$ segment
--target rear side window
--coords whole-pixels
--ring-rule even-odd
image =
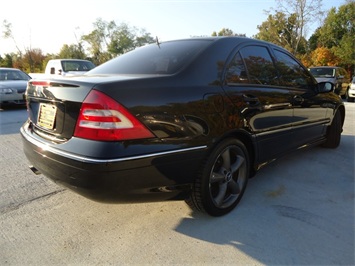
[[[249,46],[241,49],[240,52],[243,59],[246,65],[249,75],[250,83],[254,84],[273,85],[277,85],[277,72],[270,54],[267,48],[262,46]]]
[[[243,61],[239,52],[238,52],[230,64],[227,71],[226,80],[227,84],[230,85],[242,83],[249,83],[245,66]]]
[[[274,50],[277,61],[276,65],[280,75],[279,80],[281,86],[301,88],[307,89],[310,86],[314,85],[313,80],[308,72],[295,60],[291,57],[285,53],[277,50]]]
[[[212,42],[208,40],[184,40],[180,41],[167,42],[159,44],[152,44],[147,46],[141,47],[122,55],[103,64],[88,72],[87,74],[164,74],[172,74],[177,72],[192,61],[194,57],[209,45]]]

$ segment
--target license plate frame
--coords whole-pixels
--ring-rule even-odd
[[[45,129],[49,130],[53,130],[54,128],[56,115],[57,111],[57,107],[51,104],[41,103],[39,107],[38,117],[37,121],[37,125]]]

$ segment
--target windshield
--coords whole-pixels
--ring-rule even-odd
[[[19,70],[5,69],[0,69],[0,81],[17,80],[29,80],[30,78],[27,74]]]
[[[335,75],[335,69],[331,68],[311,68],[310,70],[311,74],[315,77],[334,77]]]
[[[192,39],[188,40],[184,40],[153,44],[138,48],[109,61],[99,66],[87,73],[87,75],[96,74],[171,74],[175,73],[191,62],[196,55],[211,43],[209,40],[197,40]]]

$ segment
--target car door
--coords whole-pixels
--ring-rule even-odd
[[[312,77],[310,73],[294,58],[289,54],[278,49],[273,49],[274,54],[277,61],[276,64],[279,75],[280,86],[287,88],[292,96],[293,116],[293,132],[294,132],[292,141],[296,147],[298,147],[319,140],[320,136],[324,134],[325,128],[325,124],[329,122],[329,117],[327,117],[327,111],[330,111],[321,94],[317,93],[317,82]]]
[[[265,162],[276,157],[290,148],[290,140],[292,132],[293,117],[293,113],[289,91],[288,87],[278,87],[277,72],[268,47],[261,45],[248,45],[239,49],[235,54],[227,67],[224,85],[224,89],[229,96],[232,102],[238,109],[246,131],[247,130],[254,135],[257,141],[258,154],[260,157],[256,159],[261,162]]]

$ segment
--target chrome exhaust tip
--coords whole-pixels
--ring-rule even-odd
[[[41,174],[41,172],[33,166],[32,165],[28,167],[30,168],[30,169],[34,174],[39,175]]]

